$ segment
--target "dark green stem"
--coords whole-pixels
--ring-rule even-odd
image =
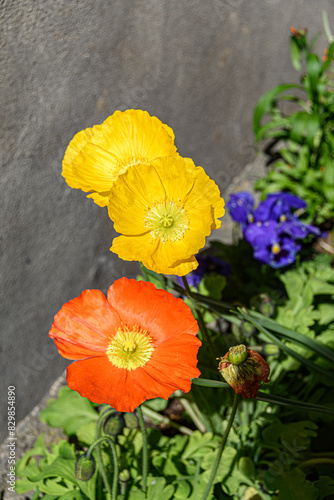
[[[97,452],[98,466],[102,476],[105,487],[111,496],[112,500],[117,500],[118,474],[119,474],[118,467],[118,462],[116,448],[114,442],[109,437],[105,436],[101,436],[92,443],[87,452],[87,457],[90,457],[94,448],[97,447]],[[106,471],[103,463],[101,450],[99,446],[103,441],[107,441],[110,447],[112,452],[114,469],[113,478],[113,486],[111,490]]]
[[[213,466],[208,484],[203,495],[202,500],[206,500],[214,483],[214,481],[219,465],[221,458],[227,439],[230,430],[232,426],[237,409],[239,401],[239,395],[235,392],[234,399],[232,409],[228,422],[227,426],[223,435]]]
[[[194,297],[192,292],[187,281],[186,276],[182,276],[182,279],[186,293],[189,299],[192,303],[197,315],[197,319],[199,324],[200,330],[205,340],[205,341],[209,348],[214,364],[216,365],[216,358],[212,341],[206,327],[200,307],[198,303]]]
[[[143,414],[140,405],[137,409],[142,437],[143,441],[142,458],[142,491],[146,494],[147,485],[148,463],[148,451],[147,434],[143,417]]]
[[[306,468],[324,465],[329,465],[333,467],[334,465],[334,459],[322,457],[323,458],[314,458],[306,460],[298,465],[299,468]]]

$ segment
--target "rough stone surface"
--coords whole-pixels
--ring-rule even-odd
[[[197,165],[202,165],[225,192],[244,166],[255,159],[251,126],[253,109],[259,97],[273,85],[298,79],[289,61],[289,26],[308,27],[312,36],[322,30],[321,10],[327,10],[332,27],[334,23],[332,0],[252,0],[195,0],[186,2],[177,0],[22,0],[18,2],[2,0],[0,6],[1,101],[2,105],[1,135],[2,189],[0,204],[2,219],[1,262],[2,284],[0,304],[2,342],[0,347],[2,382],[0,390],[1,412],[0,440],[7,436],[7,386],[16,385],[17,423],[37,404],[66,365],[47,336],[53,317],[64,302],[80,294],[83,289],[97,287],[105,291],[113,280],[123,275],[131,277],[137,273],[137,264],[120,261],[108,249],[115,234],[106,213],[81,193],[69,188],[60,175],[62,158],[69,141],[77,131],[101,122],[116,109],[145,108],[173,128],[180,155],[192,157]],[[324,37],[318,40],[319,54],[324,49]],[[223,225],[217,236],[224,237],[228,227]]]

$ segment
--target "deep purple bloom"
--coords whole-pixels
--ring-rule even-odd
[[[295,239],[303,239],[310,234],[319,237],[322,235],[320,229],[314,226],[305,224],[296,217],[291,214],[287,219],[280,224],[279,230],[280,234],[284,234]]]
[[[293,238],[286,236],[280,232],[279,223],[273,219],[268,221],[252,223],[247,226],[244,233],[245,239],[250,243],[254,250],[254,257],[261,262],[269,265],[274,268],[279,268],[290,264],[294,262],[298,251],[300,250],[300,245],[295,242]]]
[[[254,200],[251,194],[247,192],[240,192],[238,193],[231,194],[230,199],[226,205],[233,220],[241,224],[243,229],[248,223],[253,222],[254,218],[253,214]]]
[[[231,269],[230,265],[221,259],[215,256],[208,254],[204,255],[198,254],[196,258],[199,264],[197,268],[193,271],[187,275],[187,280],[189,285],[197,287],[200,283],[205,274],[212,273],[216,273],[225,276],[229,275],[231,273]],[[178,276],[178,282],[183,286],[182,278]]]
[[[269,194],[266,199],[261,202],[258,206],[254,213],[254,220],[263,222],[269,220],[285,220],[286,217],[291,214],[293,210],[305,208],[307,205],[304,200],[294,195],[287,193],[281,192],[273,194]]]

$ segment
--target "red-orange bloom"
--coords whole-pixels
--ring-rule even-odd
[[[260,382],[265,383],[269,382],[268,377],[271,369],[261,355],[250,349],[246,349],[245,345],[238,345],[230,348],[228,353],[222,358],[219,364],[219,371],[228,384],[235,390],[235,392],[245,398],[256,398],[260,386]]]
[[[67,367],[67,378],[68,386],[93,402],[107,403],[120,412],[131,412],[147,399],[158,397],[166,399],[178,388],[187,393],[191,387],[191,378],[199,377],[200,373],[196,366],[198,349],[202,342],[196,337],[198,326],[189,307],[180,299],[163,290],[157,290],[154,284],[121,278],[109,287],[107,299],[100,290],[86,290],[78,297],[66,303],[55,317],[49,334],[54,340],[60,354],[65,358],[78,360]]]

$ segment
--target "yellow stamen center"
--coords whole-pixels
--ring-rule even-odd
[[[123,368],[128,370],[132,370],[145,365],[151,357],[154,348],[152,344],[152,339],[146,330],[141,329],[140,327],[136,325],[130,330],[127,325],[122,325],[118,329],[114,337],[110,339],[106,352],[107,357],[111,363],[119,368]]]
[[[176,241],[182,238],[188,228],[189,220],[185,210],[181,203],[176,203],[172,201],[165,201],[160,203],[155,203],[152,207],[148,207],[145,219],[145,225],[151,233],[153,239],[159,238],[162,243],[169,241]]]
[[[280,247],[277,243],[273,245],[271,249],[272,253],[275,255],[276,255],[280,252],[281,248]]]

